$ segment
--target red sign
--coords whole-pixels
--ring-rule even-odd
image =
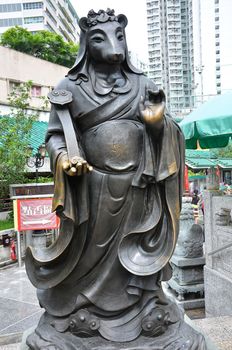
[[[40,199],[17,199],[17,211],[18,231],[28,230],[32,230],[53,229],[58,228],[59,222],[58,218],[54,212],[52,212],[52,198],[44,198]]]
[[[188,169],[187,165],[185,165],[184,178],[184,188],[185,192],[189,192],[189,186],[188,173]]]

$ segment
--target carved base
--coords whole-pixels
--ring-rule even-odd
[[[149,337],[141,336],[133,341],[120,343],[108,341],[101,337],[89,337],[83,338],[75,336],[69,332],[63,333],[58,333],[53,327],[46,325],[43,326],[38,329],[27,338],[27,343],[29,349],[38,350],[107,350],[182,350],[207,350],[204,337],[182,321],[181,321],[173,325],[170,325],[164,334],[154,337]]]

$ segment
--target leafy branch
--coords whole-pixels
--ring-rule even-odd
[[[30,155],[29,143],[31,130],[33,123],[38,117],[38,112],[30,109],[31,93],[32,81],[28,81],[28,82],[21,84],[15,86],[9,95],[8,98],[10,109],[10,113],[1,117],[0,120],[0,198],[4,198],[8,197],[9,189],[9,184],[19,183],[23,183],[27,181],[25,170],[25,166],[27,159]]]
[[[31,55],[35,57],[68,67],[70,67],[74,64],[78,49],[78,45],[72,42],[66,42],[61,35],[44,30],[33,33],[29,32],[27,29],[16,26],[7,30],[2,34],[0,44],[3,46]]]

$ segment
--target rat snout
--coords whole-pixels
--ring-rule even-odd
[[[109,61],[111,61],[113,63],[119,63],[123,62],[124,59],[124,55],[121,53],[112,53],[114,54],[109,54]]]
[[[121,61],[123,58],[123,54],[119,53],[121,54],[119,54],[116,53],[112,55],[112,59],[115,61]]]

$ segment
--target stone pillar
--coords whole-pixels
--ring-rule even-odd
[[[218,191],[206,191],[205,197],[205,241],[206,265],[204,269],[205,287],[205,304],[206,316],[232,316],[232,231],[232,221],[231,217],[232,205],[232,196],[223,195]]]
[[[220,180],[218,174],[217,169],[213,167],[212,167],[208,169],[208,171],[206,181],[207,190],[218,190],[219,188],[219,184]]]

